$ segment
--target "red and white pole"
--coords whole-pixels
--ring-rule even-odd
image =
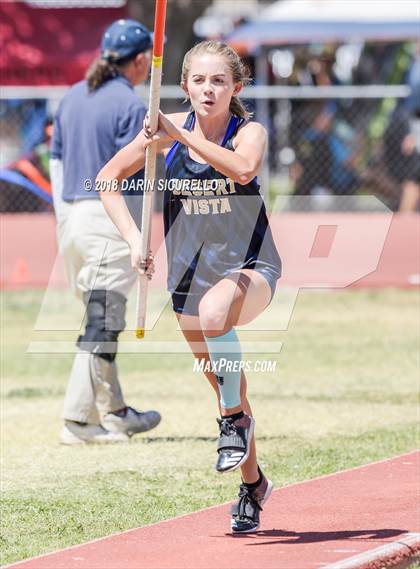
[[[151,71],[151,76],[149,100],[149,118],[151,131],[156,132],[158,125],[158,117],[160,105],[160,88],[161,84],[166,12],[166,0],[156,0],[155,10],[153,55]],[[153,193],[148,190],[148,181],[152,180],[154,185],[156,173],[156,143],[153,143],[146,148],[145,173],[145,191],[143,195],[141,238],[141,258],[146,259],[150,250],[151,230],[151,224],[153,201]],[[148,280],[146,275],[141,275],[138,280],[136,318],[136,337],[139,339],[144,338],[148,287]]]

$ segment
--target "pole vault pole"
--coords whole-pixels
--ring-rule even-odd
[[[149,100],[149,117],[151,132],[156,132],[158,125],[158,116],[160,104],[160,93],[162,70],[166,9],[166,0],[156,0],[155,9],[153,52]],[[148,189],[148,181],[152,181],[151,187],[155,186],[156,166],[156,143],[152,143],[146,147],[145,174],[145,189],[143,197],[141,237],[141,258],[146,259],[150,250],[152,210],[153,202],[153,192]],[[145,274],[139,276],[137,290],[136,323],[136,335],[138,339],[144,338],[148,287],[148,279]]]

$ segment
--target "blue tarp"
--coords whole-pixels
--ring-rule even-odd
[[[31,193],[35,195],[43,200],[49,204],[52,204],[52,198],[49,194],[19,173],[12,170],[4,169],[0,169],[0,180],[2,180],[22,187]]]

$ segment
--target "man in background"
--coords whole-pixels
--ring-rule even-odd
[[[64,405],[64,424],[59,439],[65,444],[126,441],[133,434],[150,430],[160,422],[160,414],[156,411],[140,412],[126,405],[122,393],[115,359],[119,334],[125,327],[125,312],[127,296],[138,275],[131,267],[129,248],[107,216],[95,187],[95,176],[108,160],[121,148],[131,142],[142,128],[146,107],[132,89],[147,78],[150,70],[152,39],[149,30],[135,20],[117,20],[105,31],[102,40],[100,57],[94,61],[84,80],[74,85],[61,102],[54,123],[50,168],[59,247],[64,257],[68,276],[72,289],[83,301],[86,307],[86,329],[77,341],[78,349],[69,378]]]

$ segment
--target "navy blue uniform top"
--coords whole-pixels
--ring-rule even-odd
[[[167,189],[164,194],[164,222],[166,246],[168,259],[168,288],[171,293],[190,295],[201,295],[224,277],[235,271],[246,268],[270,272],[275,281],[280,277],[281,263],[269,226],[265,207],[256,178],[247,184],[241,185],[226,177],[210,165],[197,162],[189,156],[188,147],[176,141],[166,157],[166,181]],[[232,141],[245,120],[232,115],[221,146],[234,151]],[[192,130],[196,116],[192,111],[187,118],[184,128]]]
[[[89,93],[86,80],[74,85],[66,94],[60,104],[54,123],[51,151],[51,157],[61,159],[63,163],[63,200],[69,202],[82,199],[99,199],[99,194],[94,189],[95,178],[103,166],[114,156],[116,152],[133,140],[142,128],[146,107],[136,94],[130,82],[124,76],[118,76],[107,81],[95,91]],[[86,178],[91,181],[92,189],[87,191],[85,185]],[[139,171],[135,176],[143,179],[143,171]]]

